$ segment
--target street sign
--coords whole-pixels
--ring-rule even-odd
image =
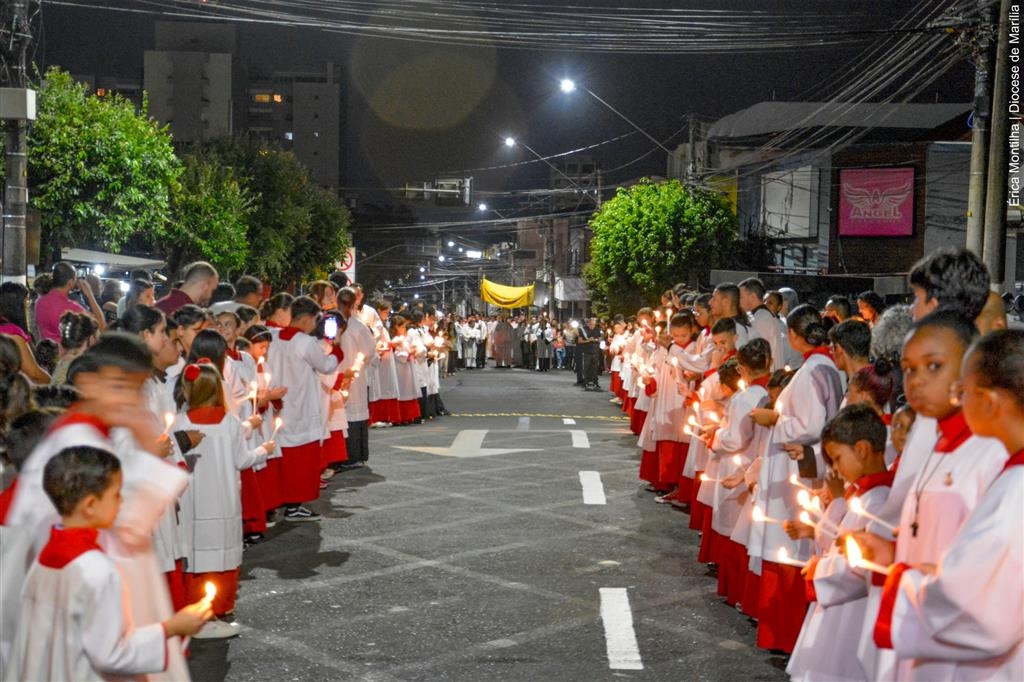
[[[347,251],[342,260],[337,263],[337,266],[339,270],[348,276],[350,282],[356,281],[356,254],[355,247],[348,247]]]

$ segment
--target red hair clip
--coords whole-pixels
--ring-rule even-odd
[[[193,382],[197,380],[200,377],[201,371],[199,364],[188,364],[183,373],[184,378],[188,381]]]
[[[201,365],[208,365],[213,366],[213,363],[211,359],[207,357],[201,357],[196,360],[196,364]]]

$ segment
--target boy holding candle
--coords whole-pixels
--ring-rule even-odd
[[[852,510],[847,500],[857,498],[862,509],[868,512],[878,509],[887,501],[894,473],[887,470],[885,460],[887,432],[884,422],[870,405],[859,403],[844,408],[826,425],[821,438],[824,459],[847,486],[846,496],[840,495],[832,500],[818,523],[817,534],[827,541],[827,550],[819,557],[812,558],[804,571],[812,607],[808,612],[787,670],[793,680],[871,680],[857,655],[855,643],[861,637],[867,605],[868,585],[862,574],[853,572],[833,540],[842,533],[863,529],[870,519]],[[821,647],[821,642],[830,642],[846,648],[838,652]]]
[[[49,539],[27,576],[21,600],[21,614],[8,665],[4,673],[4,680],[68,680],[105,679],[110,675],[136,676],[166,671],[172,649],[180,651],[179,637],[195,634],[212,615],[207,601],[193,603],[161,622],[135,624],[123,603],[126,590],[119,569],[99,544],[99,531],[112,528],[121,506],[122,471],[119,459],[106,450],[88,446],[65,448],[48,461],[43,472],[43,489],[60,514],[61,522],[50,530]]]

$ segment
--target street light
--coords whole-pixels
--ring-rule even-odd
[[[621,118],[667,153],[671,155],[672,151],[642,128],[588,88],[583,85],[582,89],[607,108]],[[560,88],[562,92],[567,94],[575,91],[577,87],[574,81],[567,78],[560,81]]]
[[[426,269],[425,267],[421,266],[419,269],[420,273],[425,273]]]
[[[447,243],[447,246],[450,247],[450,248],[455,246],[455,242],[451,240],[450,239]]]
[[[482,203],[478,204],[478,210],[482,212],[484,212],[488,210],[488,205],[485,203]]]
[[[443,254],[438,256],[438,260],[439,262],[443,262],[445,261],[445,257]]]
[[[516,144],[516,140],[512,137],[505,137],[504,142],[504,144],[508,147],[514,147]]]

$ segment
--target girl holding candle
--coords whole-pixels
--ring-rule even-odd
[[[787,669],[793,680],[867,680],[872,679],[856,654],[863,629],[868,599],[868,585],[862,574],[853,571],[835,541],[836,535],[864,528],[868,520],[848,508],[845,496],[837,496],[829,505],[823,518],[838,518],[838,531],[823,532],[825,551],[811,559],[805,571],[808,595],[814,598]],[[894,474],[887,470],[884,459],[887,436],[885,424],[871,405],[860,403],[843,408],[825,428],[821,438],[824,458],[849,487],[848,496],[856,496],[865,510],[879,510],[888,498]],[[821,642],[833,642],[839,649],[824,649]]]
[[[885,584],[881,611],[874,632],[878,645],[893,648],[913,680],[938,673],[937,679],[1010,680],[1024,679],[1021,614],[1024,598],[1021,582],[1024,527],[1024,411],[1024,331],[998,329],[974,343],[963,362],[963,414],[969,428],[978,437],[997,439],[1007,452],[1013,453],[986,490],[959,532],[934,564],[897,563],[891,570]],[[862,537],[875,562],[887,564],[895,558],[890,545]]]
[[[237,635],[238,625],[230,622],[233,613],[243,546],[242,513],[239,472],[265,460],[275,447],[273,440],[251,450],[247,447],[241,421],[226,410],[221,375],[212,364],[188,364],[182,373],[180,387],[184,412],[178,415],[176,427],[184,430],[195,429],[204,434],[202,453],[195,462],[190,485],[190,494],[183,501],[181,513],[191,519],[192,536],[188,551],[185,578],[187,601],[194,602],[204,598],[206,581],[214,583],[218,589],[211,609],[220,620],[209,623],[195,637],[200,638],[222,638]]]
[[[275,416],[283,407],[283,399],[289,390],[283,386],[272,386],[272,375],[267,371],[266,357],[274,336],[267,326],[256,324],[246,330],[243,337],[249,341],[249,351],[256,363],[256,413],[262,417],[262,424],[254,430],[249,440],[249,447],[261,444],[271,432]],[[243,523],[250,542],[260,540],[258,536],[274,523],[275,510],[284,503],[281,486],[282,474],[281,469],[282,457],[280,447],[268,456],[267,462],[252,467],[262,504],[262,513],[253,506],[258,500],[252,499],[247,495],[243,477]]]
[[[1007,457],[1006,449],[998,440],[974,434],[960,405],[961,365],[968,347],[977,334],[975,326],[959,312],[940,309],[916,322],[904,344],[901,360],[908,402],[921,417],[925,417],[937,424],[934,445],[927,453],[909,451],[920,446],[910,442],[898,473],[910,478],[899,519],[899,529],[893,550],[889,550],[897,562],[913,565],[937,564],[985,492],[1002,469]],[[948,663],[898,658],[890,648],[879,651],[872,677],[878,679],[949,679],[952,673]],[[886,541],[884,536],[867,540],[873,548]],[[865,628],[872,629],[873,614],[869,613]],[[869,555],[877,563],[887,563]]]
[[[818,441],[825,425],[837,411],[843,394],[840,375],[827,350],[827,334],[818,311],[807,304],[794,309],[787,318],[789,344],[804,355],[804,362],[779,396],[774,409],[757,408],[750,411],[754,423],[772,429],[759,475],[755,502],[767,516],[779,519],[796,519],[801,511],[796,500],[797,489],[788,479],[795,473],[807,486],[824,475],[824,462],[816,452],[813,457],[791,455],[786,447],[796,445],[801,453]],[[766,649],[792,652],[807,609],[804,580],[796,567],[773,561],[782,547],[792,558],[802,561],[809,559],[812,549],[810,541],[790,539],[781,525],[755,522],[751,527],[750,554],[762,557],[759,602],[758,646]]]
[[[410,344],[407,334],[409,321],[403,314],[396,314],[391,319],[391,339],[390,344],[394,354],[396,375],[398,383],[398,398],[400,418],[397,424],[406,425],[422,420],[419,405],[419,392],[414,372],[415,348]]]

